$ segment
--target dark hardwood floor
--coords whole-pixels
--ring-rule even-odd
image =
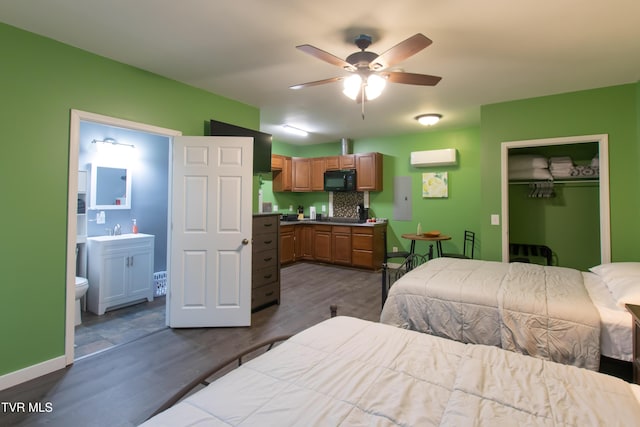
[[[0,392],[0,402],[40,402],[44,413],[14,413],[0,412],[0,426],[132,426],[140,424],[160,405],[187,383],[209,367],[251,345],[275,336],[293,334],[330,317],[330,304],[338,304],[338,314],[378,321],[380,312],[380,273],[311,263],[299,263],[282,269],[282,300],[279,306],[271,306],[253,314],[251,327],[233,328],[163,329],[141,338],[77,360],[72,366]]]

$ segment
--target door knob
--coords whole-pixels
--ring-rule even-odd
[[[246,238],[242,240],[242,244],[245,245],[247,245],[249,243],[248,238],[247,240]]]

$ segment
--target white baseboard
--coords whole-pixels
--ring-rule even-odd
[[[0,390],[4,390],[27,381],[63,368],[66,366],[66,359],[64,355],[16,371],[0,376]]]

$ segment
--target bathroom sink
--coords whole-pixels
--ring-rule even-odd
[[[88,238],[100,241],[120,240],[125,239],[132,239],[144,237],[148,237],[151,235],[139,233],[135,234],[131,233],[127,233],[127,234],[104,236],[93,236]]]

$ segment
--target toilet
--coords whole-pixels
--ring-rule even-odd
[[[76,326],[81,324],[81,306],[80,302],[81,298],[85,295],[88,289],[89,285],[88,280],[85,278],[76,276],[75,281],[75,324]]]

